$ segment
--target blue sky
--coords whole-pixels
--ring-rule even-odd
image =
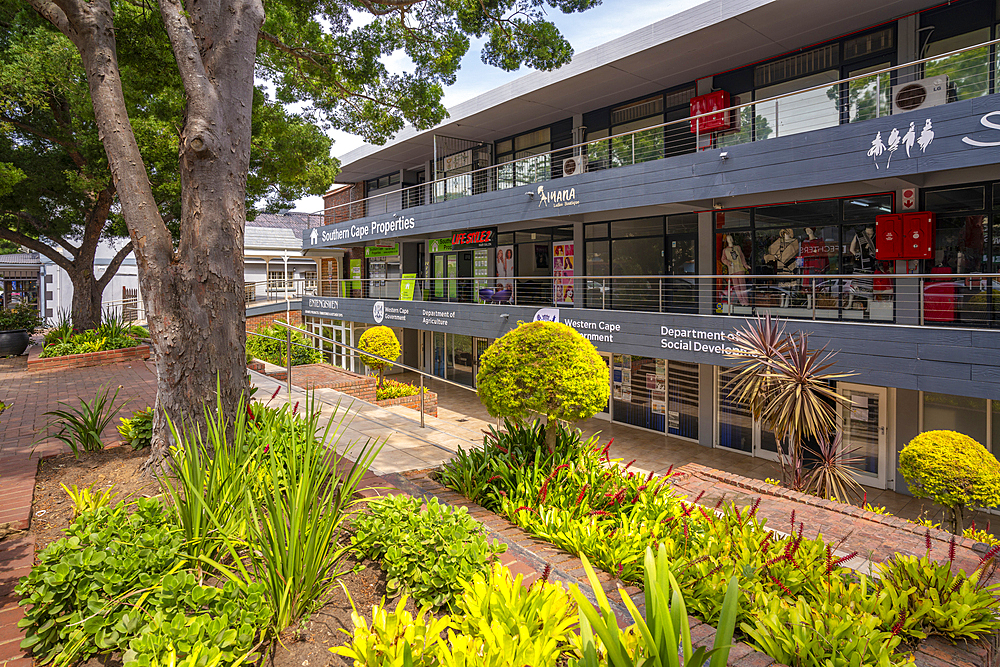
[[[566,15],[548,7],[549,15],[574,47],[575,52],[579,53],[694,6],[705,0],[605,0],[602,5],[583,13]],[[455,84],[446,89],[444,101],[448,107],[469,99],[530,72],[527,67],[515,72],[505,72],[482,63],[480,56],[481,42],[474,42],[464,59]],[[343,132],[331,130],[330,135],[334,140],[333,155],[338,157],[365,143],[360,137]],[[315,213],[322,208],[322,198],[308,197],[297,201],[295,210]],[[392,71],[404,71],[409,61],[400,53],[387,59],[386,64]]]

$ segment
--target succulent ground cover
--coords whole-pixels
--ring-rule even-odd
[[[933,633],[955,639],[980,637],[998,629],[996,589],[983,585],[995,568],[1000,547],[991,549],[974,572],[960,572],[949,563],[936,563],[925,557],[901,555],[879,566],[879,580],[848,569],[857,554],[836,557],[837,545],[803,538],[801,522],[771,530],[757,514],[755,504],[743,510],[724,504],[708,508],[672,493],[667,477],[641,476],[607,457],[609,445],[600,445],[593,439],[582,442],[578,434],[563,428],[553,455],[546,451],[541,427],[509,422],[505,431],[492,431],[483,450],[464,452],[442,469],[441,482],[536,535],[572,553],[586,556],[602,569],[628,582],[643,582],[645,549],[663,549],[691,612],[710,623],[719,623],[727,581],[735,575],[740,588],[737,630],[746,641],[785,665],[880,665],[905,663],[910,644]]]

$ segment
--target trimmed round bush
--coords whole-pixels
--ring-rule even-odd
[[[979,443],[972,438],[953,431],[939,430],[922,433],[909,442],[900,453],[898,468],[915,497],[928,498],[948,508],[952,514],[953,532],[960,533],[962,529],[962,512],[965,507],[994,507],[1000,505],[1000,462]]]
[[[481,357],[477,381],[480,398],[492,416],[525,419],[535,414],[546,415],[549,426],[546,430],[546,441],[551,449],[555,441],[555,420],[573,422],[591,417],[605,407],[610,396],[607,365],[593,345],[573,328],[561,323],[539,321],[521,324],[494,342]]]
[[[401,355],[401,346],[392,329],[386,326],[376,326],[365,331],[360,338],[357,347],[364,352],[394,361]],[[392,364],[373,357],[362,354],[361,359],[367,366],[378,371],[379,387],[383,384],[385,370],[391,368]]]

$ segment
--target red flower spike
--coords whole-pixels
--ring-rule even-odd
[[[771,581],[783,591],[787,595],[792,596],[791,591],[782,583],[774,577],[770,577]]]
[[[688,525],[687,522],[683,522],[683,532],[685,539],[688,539],[689,535]]]
[[[956,537],[953,535],[951,538],[949,545],[949,562],[950,564],[954,562],[956,554]]]
[[[790,523],[794,531],[796,513],[794,509],[793,509],[791,513]]]
[[[894,636],[898,635],[903,628],[906,617],[905,611],[901,610],[899,613],[897,623],[892,627],[891,634]]]
[[[277,396],[281,389],[281,388],[280,384],[276,389],[274,393],[272,395],[270,400],[272,400]]]
[[[588,484],[585,484],[582,488],[576,500],[575,504],[578,505],[580,504],[584,497],[588,488]]]
[[[826,573],[829,575],[832,571],[832,563],[833,565],[832,556],[832,547],[827,543],[826,550]]]
[[[637,459],[634,459],[627,463],[623,470],[628,470],[629,467],[634,464]]]
[[[1000,543],[993,545],[983,556],[980,561],[981,564],[986,562],[1000,554]]]
[[[671,464],[665,474],[665,478],[669,478],[671,476],[673,469],[674,465],[672,464]]]
[[[714,509],[717,510],[719,509],[723,502],[723,498],[720,497],[715,506]]]
[[[974,531],[976,530],[976,524],[975,519],[972,519],[971,524],[971,530]]]
[[[761,502],[761,497],[757,497],[752,506],[749,514],[748,519],[755,516]]]
[[[551,573],[551,565],[547,563],[544,569],[543,573],[540,579],[543,582],[547,582]]]
[[[645,481],[647,484],[652,480],[654,473],[655,472],[651,470]]]
[[[609,516],[611,515],[607,512],[602,510],[597,510],[590,512],[591,517],[592,516]]]
[[[297,414],[297,412],[299,405],[299,401],[297,401],[294,406],[292,412],[293,416]]]
[[[700,499],[704,496],[705,492],[703,489],[696,497],[693,502],[698,503]]]
[[[619,578],[621,578],[621,576],[623,569],[623,565],[620,561],[617,565],[617,573]]]
[[[925,542],[926,548],[928,552],[931,550],[931,539],[930,530],[929,527],[926,531],[925,536]]]
[[[847,555],[840,558],[834,561],[833,566],[836,567],[858,556],[859,552],[855,551]]]
[[[496,480],[501,478],[501,476],[499,475],[494,475],[487,480],[486,483],[490,483]]]
[[[543,484],[540,490],[540,496],[539,494],[540,501],[544,502],[547,495],[548,479]]]
[[[516,514],[523,510],[526,510],[530,512],[534,512],[536,511],[532,508],[528,506],[520,506],[515,510],[515,514]]]

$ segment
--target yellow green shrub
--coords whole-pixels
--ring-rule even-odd
[[[928,498],[948,508],[952,513],[953,532],[960,533],[962,529],[962,512],[965,507],[992,507],[1000,505],[1000,462],[979,443],[970,437],[956,432],[940,430],[922,433],[908,443],[900,453],[899,470],[906,480],[911,491],[917,498]]]
[[[359,339],[358,348],[364,352],[394,361],[400,356],[401,346],[392,329],[386,326],[377,326],[366,330]],[[379,386],[382,386],[385,370],[391,368],[393,364],[374,357],[362,354],[361,359],[364,364],[378,372],[379,378]]]

